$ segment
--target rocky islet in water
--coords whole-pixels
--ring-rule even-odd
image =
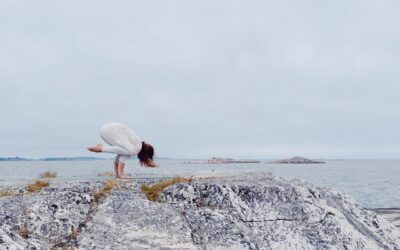
[[[312,160],[305,158],[297,156],[287,159],[277,160],[269,162],[267,163],[282,164],[325,164],[325,162],[324,161]]]
[[[250,163],[259,163],[261,162],[257,160],[245,159],[241,159],[223,158],[213,157],[206,160],[189,160],[182,162],[185,164],[231,164]]]

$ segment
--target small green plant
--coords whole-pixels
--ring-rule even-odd
[[[47,187],[49,186],[49,182],[47,181],[39,180],[38,179],[35,183],[27,185],[26,189],[29,193],[33,193],[41,190],[42,188]]]
[[[141,191],[145,193],[149,200],[153,201],[157,201],[161,192],[163,192],[167,187],[176,183],[188,183],[192,182],[192,178],[174,177],[174,178],[156,183],[152,185],[142,185],[141,187]]]
[[[56,178],[57,174],[56,172],[47,171],[42,173],[39,175],[39,178]]]

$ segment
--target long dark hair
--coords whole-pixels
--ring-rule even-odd
[[[154,150],[153,146],[143,141],[141,150],[138,154],[138,157],[141,165],[145,165],[149,167],[153,167],[153,162]]]

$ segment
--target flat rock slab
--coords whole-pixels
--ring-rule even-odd
[[[110,194],[98,208],[91,221],[87,224],[87,228],[78,236],[77,242],[80,249],[198,249],[193,244],[191,237],[191,231],[183,216],[172,207],[167,205],[149,201],[145,195],[141,192],[139,184],[126,183],[122,183],[119,187],[113,190]]]
[[[256,173],[243,175],[225,176],[221,178],[207,179],[193,183],[183,183],[168,187],[162,195],[161,201],[173,205],[185,216],[192,231],[192,237],[195,244],[207,249],[221,248],[252,249],[400,249],[400,232],[384,219],[372,212],[359,206],[347,195],[323,188],[319,188],[299,181],[295,182]]]
[[[7,247],[10,249],[20,249],[24,248],[33,249],[48,249],[54,246],[61,245],[67,243],[74,230],[84,221],[89,210],[93,197],[91,194],[102,186],[102,182],[75,182],[73,183],[60,183],[47,188],[43,188],[40,192],[28,194],[20,194],[13,196],[0,198],[0,226],[2,230],[0,233],[0,247]],[[26,239],[20,236],[24,230],[28,238]]]

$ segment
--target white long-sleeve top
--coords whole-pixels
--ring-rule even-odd
[[[108,152],[113,153],[121,155],[137,155],[140,151],[142,147],[142,141],[137,135],[133,129],[126,125],[121,123],[114,122],[110,122],[103,125],[100,130],[100,135],[105,142],[111,146],[116,146],[126,149],[122,153],[120,150],[116,150],[116,152]],[[113,148],[115,147],[108,147]]]

